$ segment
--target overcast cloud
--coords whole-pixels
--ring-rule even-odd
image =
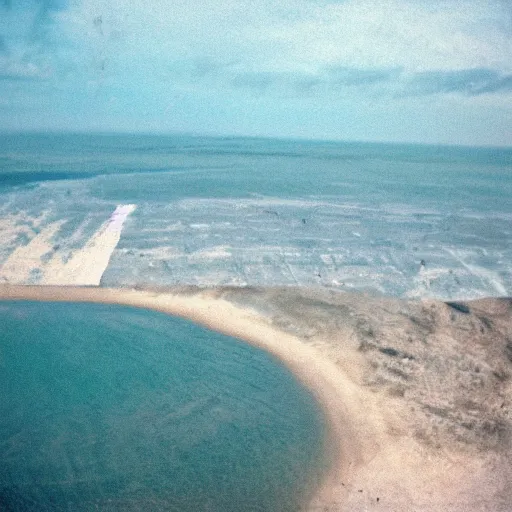
[[[306,0],[271,1],[263,0],[150,0],[140,3],[130,0],[3,0],[0,11],[0,111],[5,129],[51,129],[149,131],[179,131],[321,138],[512,145],[512,4],[508,2],[439,0],[427,2],[418,0],[344,1]]]

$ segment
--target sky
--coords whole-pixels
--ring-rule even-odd
[[[0,0],[0,131],[73,131],[185,133],[318,139],[512,146],[512,1],[504,0],[146,0]]]

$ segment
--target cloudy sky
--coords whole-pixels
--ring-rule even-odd
[[[0,0],[0,130],[38,130],[180,132],[354,140],[397,141],[483,145],[512,145],[512,1],[506,0],[146,0]]]

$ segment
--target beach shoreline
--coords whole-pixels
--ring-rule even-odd
[[[495,448],[490,448],[478,440],[455,446],[445,434],[433,433],[424,440],[412,434],[417,426],[410,408],[412,397],[398,392],[391,393],[389,386],[373,387],[367,383],[368,375],[375,370],[375,362],[367,356],[373,352],[340,327],[330,328],[323,332],[307,332],[308,326],[327,325],[327,320],[315,316],[314,309],[329,315],[331,321],[344,311],[343,304],[337,304],[335,311],[329,302],[343,300],[372,309],[378,304],[390,315],[398,313],[392,309],[402,307],[400,301],[345,294],[338,295],[301,295],[300,291],[174,288],[164,289],[117,289],[93,287],[0,285],[0,300],[27,300],[65,302],[91,302],[123,305],[151,309],[190,320],[208,328],[245,341],[274,355],[312,392],[323,410],[327,422],[326,455],[329,460],[329,468],[323,481],[306,506],[306,510],[441,510],[483,510],[489,506],[494,510],[506,510],[511,496],[505,485],[511,472],[509,450],[498,457]],[[297,306],[291,321],[287,318],[280,301],[284,304]],[[388,356],[399,350],[386,347],[375,351],[380,356]],[[400,356],[403,365],[411,365],[417,356]],[[347,318],[359,319],[357,312],[349,311]],[[271,307],[280,308],[279,313],[261,310]],[[443,315],[446,307],[440,303],[436,306]],[[510,450],[510,438],[503,441]],[[368,337],[375,338],[368,327]]]
[[[347,460],[356,460],[358,456],[355,440],[350,438],[348,425],[344,421],[345,416],[344,401],[339,400],[339,386],[336,380],[336,369],[291,337],[275,332],[259,322],[256,316],[214,299],[203,299],[170,294],[120,289],[109,289],[92,287],[36,286],[0,285],[0,300],[29,300],[51,302],[86,302],[122,305],[153,310],[190,320],[209,329],[237,338],[269,353],[278,358],[282,364],[292,371],[296,378],[311,391],[321,407],[327,423],[326,448],[325,455],[329,457],[329,470],[323,481],[306,508],[312,510],[329,501],[324,495],[332,497],[332,485],[338,480]]]

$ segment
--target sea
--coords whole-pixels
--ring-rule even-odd
[[[314,398],[284,366],[267,353],[238,340],[205,329],[184,320],[153,311],[113,305],[16,301],[5,301],[0,303],[0,509],[4,512],[74,512],[78,511],[139,512],[173,511],[178,512],[295,512],[305,505],[327,468],[324,450],[325,426],[323,416]]]
[[[512,294],[512,149],[467,147],[170,135],[54,134],[0,134],[0,219],[15,218],[18,225],[28,227],[14,236],[0,235],[0,266],[14,251],[51,222],[64,221],[52,243],[64,261],[83,246],[120,204],[137,206],[125,221],[120,239],[101,278],[101,286],[167,285],[312,286],[410,298],[468,299]],[[42,274],[35,271],[26,281],[37,285]]]
[[[408,298],[468,299],[512,294],[512,149],[196,136],[192,135],[0,134],[0,281],[16,278],[17,257],[29,258],[34,270],[24,277],[24,284],[43,283],[48,266],[57,260],[64,264],[100,240],[115,241],[99,280],[101,286],[195,285],[200,286],[308,286]],[[246,344],[161,313],[110,305],[0,301],[0,510],[32,511],[295,511],[305,502],[326,470],[324,417],[313,397],[286,369],[269,355]],[[94,238],[110,220],[119,237]]]

